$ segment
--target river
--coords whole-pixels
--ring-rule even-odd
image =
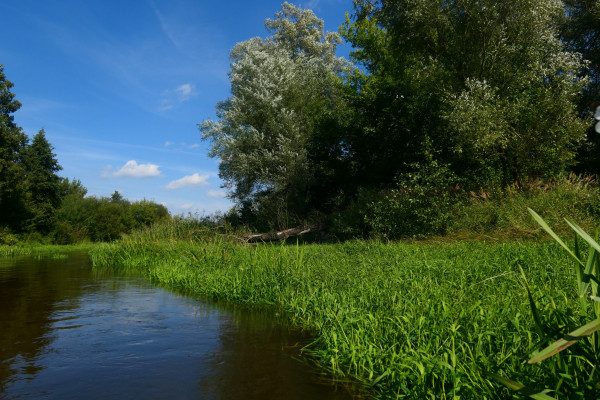
[[[61,256],[0,258],[0,399],[240,399],[339,400],[352,398],[345,389],[322,383],[305,365],[296,359],[303,339],[269,314],[238,309],[184,296],[157,286],[136,275],[94,270],[86,253],[73,253]]]

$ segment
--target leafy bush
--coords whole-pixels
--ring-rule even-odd
[[[11,232],[9,228],[5,227],[4,228],[0,228],[0,245],[14,245],[18,243],[19,241],[17,236],[12,233]]]
[[[372,204],[378,201],[380,196],[378,191],[361,188],[359,188],[357,198],[349,203],[345,208],[332,214],[329,218],[329,231],[337,240],[344,240],[360,238],[367,238],[370,229],[368,225],[365,217]]]
[[[408,173],[400,176],[397,180],[397,187],[389,191],[384,198],[371,204],[365,216],[365,220],[375,235],[390,239],[405,237],[421,237],[432,234],[444,234],[452,218],[450,212],[456,202],[456,178],[446,165],[440,165],[437,161],[430,159],[427,164],[419,168],[419,165],[413,164],[415,172]]]

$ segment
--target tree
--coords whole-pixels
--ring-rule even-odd
[[[356,21],[346,23],[343,36],[360,49],[353,54],[356,60],[363,63],[370,74],[359,75],[354,81],[357,115],[363,116],[352,140],[353,149],[363,161],[370,158],[361,148],[362,143],[380,140],[388,150],[382,154],[389,154],[379,168],[405,172],[401,166],[427,158],[430,153],[471,184],[518,182],[526,178],[547,176],[564,169],[573,158],[575,146],[583,137],[584,126],[576,111],[576,99],[588,80],[580,74],[583,63],[580,56],[566,51],[556,28],[565,11],[561,3],[553,0],[518,0],[510,3],[491,0],[436,0],[432,1],[400,0],[374,2],[356,1]],[[370,145],[366,150],[375,153]],[[394,161],[393,154],[401,155]]]
[[[84,187],[80,180],[76,179],[71,180],[71,181],[67,178],[62,178],[60,182],[60,194],[61,198],[65,198],[67,196],[72,195],[77,196],[83,198],[87,193],[87,188]]]
[[[586,89],[581,101],[581,110],[585,112],[593,111],[594,106],[600,104],[600,3],[596,0],[564,0],[567,12],[563,23],[561,29],[562,36],[567,46],[571,51],[581,53],[584,59],[588,61],[586,67],[586,71],[590,76],[590,83]]]
[[[115,190],[111,195],[110,200],[111,198],[111,202],[119,203],[126,202],[128,201],[122,196],[122,195],[119,191]]]
[[[329,108],[336,89],[335,77],[341,75],[345,62],[335,56],[335,50],[340,41],[338,34],[324,32],[323,23],[311,10],[303,10],[285,2],[275,19],[266,19],[265,26],[272,35],[266,39],[254,38],[236,45],[231,52],[231,67],[230,76],[232,97],[217,105],[217,121],[207,120],[199,125],[203,139],[212,141],[210,155],[220,159],[220,175],[229,191],[229,195],[239,206],[264,214],[272,227],[284,228],[296,217],[304,213],[307,191],[312,175],[308,152],[308,143],[318,124],[320,116]]]
[[[570,51],[580,53],[587,62],[584,69],[591,78],[579,101],[579,110],[582,115],[589,116],[600,103],[600,2],[593,0],[565,0],[567,12],[561,27],[562,38]],[[600,159],[598,155],[600,148],[600,136],[593,126],[595,122],[589,122],[586,138],[578,150],[577,163],[574,167],[574,172],[600,174]]]
[[[15,95],[10,91],[14,84],[7,80],[3,72],[4,68],[0,64],[0,210],[0,226],[6,226],[14,230],[21,230],[21,218],[25,209],[24,201],[26,188],[24,184],[24,170],[22,162],[22,154],[27,142],[27,138],[20,127],[15,124],[13,114],[21,107],[21,103],[14,99]]]
[[[70,181],[66,178],[61,180],[60,187],[61,203],[59,207],[56,211],[55,224],[53,234],[55,242],[59,244],[69,244],[79,242],[88,239],[89,232],[88,227],[91,223],[92,215],[90,212],[89,201],[85,197],[87,190],[79,180],[74,179]]]
[[[167,220],[171,217],[167,209],[164,205],[143,199],[142,201],[133,202],[130,207],[130,212],[133,222],[133,228],[135,229],[143,227],[148,227],[157,222]]]
[[[46,138],[43,128],[34,137],[30,145],[26,148],[25,152],[24,161],[26,173],[28,209],[29,214],[28,223],[28,231],[36,231],[46,235],[51,230],[54,224],[54,216],[56,210],[60,204],[61,198],[61,178],[55,173],[62,169],[57,160],[52,147]]]

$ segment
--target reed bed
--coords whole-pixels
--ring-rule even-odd
[[[552,316],[552,309],[566,310],[584,321],[586,314],[578,308],[572,308],[577,285],[570,260],[556,243],[497,243],[475,242],[448,244],[423,244],[356,242],[337,244],[244,246],[215,238],[203,241],[177,240],[149,241],[145,238],[132,236],[118,243],[99,245],[91,250],[92,261],[98,266],[135,268],[154,281],[204,297],[257,306],[270,305],[287,314],[294,325],[310,332],[315,339],[305,349],[307,355],[326,372],[343,381],[359,382],[373,398],[444,399],[511,399],[515,394],[491,376],[504,376],[519,382],[554,390],[556,395],[584,399],[589,393],[572,394],[568,382],[540,365],[526,366],[528,357],[545,344],[533,321],[528,294],[520,280],[522,267],[540,314]]]

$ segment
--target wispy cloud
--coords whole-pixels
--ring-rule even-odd
[[[196,208],[196,205],[193,203],[184,203],[186,204],[181,204],[178,208],[181,210],[186,211],[190,211],[195,208]]]
[[[175,142],[167,141],[166,141],[164,145],[166,147],[172,146],[174,143]]]
[[[206,181],[211,175],[200,175],[199,173],[195,173],[195,174],[187,176],[171,182],[164,187],[171,190],[194,186],[206,186],[210,184]]]
[[[195,86],[190,83],[184,83],[171,90],[165,90],[160,100],[159,109],[161,111],[166,111],[171,109],[178,105],[188,101],[198,93],[195,90]]]
[[[206,193],[208,197],[217,198],[225,198],[226,196],[226,192],[222,190],[218,190],[212,189]]]
[[[179,101],[182,102],[189,100],[194,94],[194,85],[193,85],[189,83],[186,83],[179,86],[175,89],[175,93],[176,93]]]
[[[304,8],[309,9],[314,9],[318,7],[320,3],[320,0],[311,0],[302,5]]]
[[[157,176],[161,174],[161,172],[158,165],[149,163],[145,164],[139,164],[134,160],[130,160],[122,167],[118,171],[112,172],[112,166],[106,166],[102,173],[102,177],[124,177],[143,178],[147,178]]]

